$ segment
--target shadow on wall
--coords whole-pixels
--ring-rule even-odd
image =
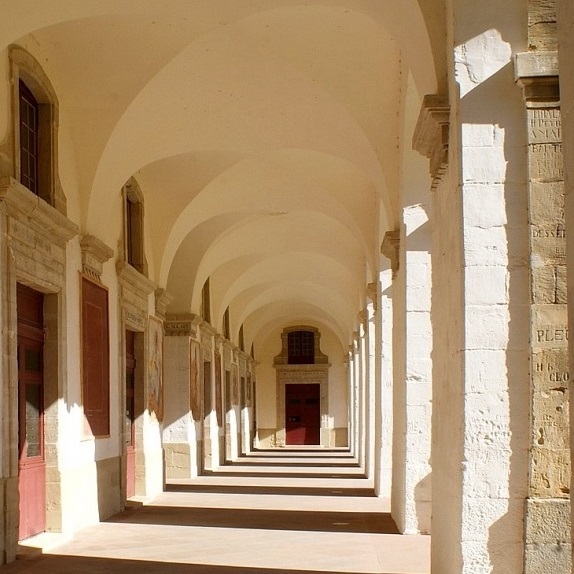
[[[415,488],[416,514],[417,516],[417,528],[421,534],[431,534],[432,495],[432,473],[428,473],[422,480],[418,482]]]

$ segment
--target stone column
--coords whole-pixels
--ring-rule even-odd
[[[199,472],[198,461],[198,450],[201,446],[200,394],[201,390],[199,375],[199,345],[197,339],[197,326],[200,320],[198,316],[168,317],[165,326],[165,351],[164,418],[163,441],[165,456],[166,478],[171,479],[197,477]]]
[[[519,53],[516,62],[516,71],[526,99],[528,146],[531,309],[532,334],[531,339],[530,407],[532,426],[528,499],[526,503],[525,542],[525,574],[536,574],[549,571],[558,574],[571,572],[570,541],[570,471],[568,393],[569,386],[566,269],[566,238],[564,212],[564,192],[560,104],[557,58],[556,53]]]

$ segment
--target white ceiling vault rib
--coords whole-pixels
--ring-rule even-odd
[[[0,23],[0,38],[8,43],[17,41],[32,52],[40,51],[61,103],[61,138],[72,151],[61,171],[71,216],[84,230],[115,246],[119,241],[121,186],[134,175],[145,197],[147,258],[152,279],[175,296],[170,311],[198,313],[202,284],[210,277],[215,328],[229,305],[235,332],[245,322],[247,338],[264,337],[276,326],[277,317],[325,326],[346,346],[356,326],[357,313],[365,304],[365,287],[378,276],[380,224],[398,222],[401,150],[401,73],[409,71],[418,90],[435,92],[436,84],[431,47],[418,0],[244,0],[235,3],[228,0],[53,0],[45,7],[31,0],[16,3],[0,0],[5,17]],[[435,0],[423,0],[427,14]]]

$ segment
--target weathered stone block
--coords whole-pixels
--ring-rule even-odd
[[[571,544],[537,544],[535,545],[527,545],[525,551],[525,574],[570,574],[571,570]]]
[[[569,500],[563,499],[535,499],[531,498],[526,500],[525,542],[528,544],[561,544],[570,542],[570,525],[571,521],[570,514],[570,504]]]
[[[557,49],[557,27],[556,0],[529,0],[529,9],[528,30],[529,50],[545,51]]]
[[[570,453],[569,449],[550,449],[536,446],[532,448],[531,457],[531,495],[536,497],[551,498],[564,498],[569,497],[570,489]]]
[[[555,270],[556,276],[556,303],[561,304],[567,304],[567,269],[566,265],[558,265]]]
[[[533,401],[532,415],[533,419],[533,439],[535,445],[547,447],[553,449],[568,449],[570,444],[569,435],[569,418],[568,397],[565,387],[561,385],[558,390],[549,393],[547,392],[535,394]]]
[[[531,181],[530,186],[530,206],[529,213],[530,223],[534,225],[543,225],[552,222],[564,222],[564,181],[550,182]]]
[[[529,156],[530,176],[531,180],[536,180],[544,182],[558,182],[564,180],[563,155],[562,144],[558,143],[550,144],[535,144],[529,145]]]
[[[556,302],[556,278],[555,267],[546,265],[541,267],[536,267],[532,269],[532,302],[540,304],[551,304]]]
[[[558,386],[562,386],[570,380],[569,370],[568,353],[567,347],[561,349],[550,349],[534,351],[532,355],[532,373],[533,387],[538,392],[550,392]]]

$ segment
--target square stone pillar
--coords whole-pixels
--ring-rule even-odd
[[[201,437],[202,424],[200,407],[201,403],[200,364],[200,353],[197,332],[198,317],[190,316],[186,318],[169,318],[165,325],[166,334],[165,341],[165,351],[164,418],[163,441],[165,454],[166,478],[171,479],[197,477],[200,471]]]
[[[366,375],[366,460],[365,469],[366,475],[370,478],[375,477],[375,456],[376,426],[375,392],[378,381],[376,365],[376,324],[378,319],[376,309],[376,296],[374,296],[374,301],[369,302],[364,315],[366,323],[365,328]]]
[[[376,348],[379,352],[375,356],[375,395],[374,399],[375,411],[374,415],[375,425],[374,447],[375,451],[375,492],[377,496],[390,498],[391,494],[392,474],[392,448],[393,426],[392,391],[393,372],[392,359],[393,340],[392,335],[393,316],[392,309],[392,272],[390,268],[380,272],[380,280],[371,297],[377,301],[375,308],[375,330]],[[382,264],[387,261],[383,259]]]
[[[393,270],[393,411],[393,469],[391,507],[392,514],[400,531],[409,534],[430,533],[431,501],[431,469],[430,462],[431,440],[431,381],[432,365],[431,361],[432,335],[430,316],[431,272],[431,243],[429,217],[429,188],[403,190],[403,207],[401,232],[387,232],[381,251],[390,258]]]
[[[448,32],[447,46],[452,46],[449,93],[441,111],[426,100],[420,117],[435,125],[434,147],[448,150],[443,165],[431,166],[433,229],[433,429],[432,462],[433,471],[432,572],[443,574],[490,574],[494,572],[523,572],[524,499],[527,493],[529,430],[528,411],[528,382],[530,315],[528,280],[529,243],[528,239],[524,112],[520,90],[513,81],[512,53],[526,46],[526,3],[522,1],[468,3],[463,0],[450,0],[447,4]]]

